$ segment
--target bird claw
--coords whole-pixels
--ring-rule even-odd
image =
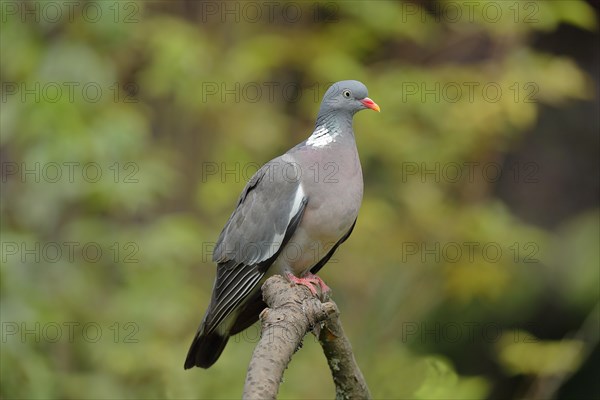
[[[305,277],[301,278],[297,277],[290,273],[286,274],[287,278],[292,282],[296,284],[306,286],[314,296],[317,296],[317,291],[315,287],[318,285],[319,289],[320,287],[321,294],[325,294],[331,291],[331,290],[320,277],[309,272]]]

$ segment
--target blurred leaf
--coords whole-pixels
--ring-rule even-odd
[[[537,338],[525,332],[514,332],[513,335],[507,335],[502,338],[498,344],[498,354],[500,362],[509,374],[529,374],[543,376],[547,376],[572,373],[580,366],[582,359],[583,342],[576,340],[548,341],[541,341]]]

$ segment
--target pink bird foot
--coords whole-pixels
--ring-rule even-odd
[[[331,290],[320,277],[309,272],[302,278],[297,277],[290,273],[286,273],[287,278],[292,282],[299,285],[303,285],[307,287],[313,295],[317,296],[317,292],[314,286],[318,285],[321,290],[321,294],[325,294]]]

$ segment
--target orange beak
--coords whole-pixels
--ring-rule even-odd
[[[380,112],[380,108],[374,101],[367,97],[359,101],[366,107],[375,111]]]

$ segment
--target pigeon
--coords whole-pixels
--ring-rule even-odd
[[[359,81],[348,80],[335,83],[326,92],[321,103],[314,130],[307,139],[280,156],[263,165],[248,182],[240,195],[235,208],[220,235],[214,249],[213,261],[218,265],[210,303],[191,345],[184,364],[185,370],[194,367],[209,368],[217,361],[231,336],[243,331],[257,321],[260,313],[266,306],[262,299],[261,286],[267,278],[276,274],[284,276],[295,284],[304,285],[316,296],[317,286],[323,293],[330,289],[316,274],[328,261],[337,249],[351,234],[356,222],[363,195],[362,171],[352,126],[354,113],[364,109],[380,111],[380,107],[369,98],[366,86]]]

